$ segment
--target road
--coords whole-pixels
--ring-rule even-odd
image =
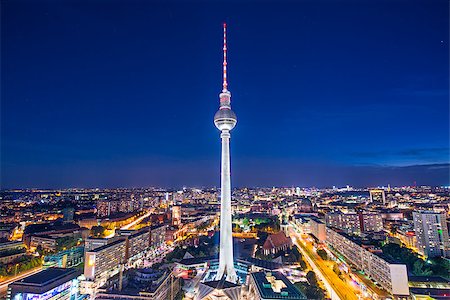
[[[0,283],[0,299],[4,298],[6,296],[7,292],[8,285],[13,282],[21,279],[34,274],[37,273],[42,270],[42,267],[39,267],[22,273],[13,278],[7,280]]]
[[[147,213],[140,217],[128,224],[120,228],[123,229],[129,229],[140,223],[140,222],[151,215],[151,212],[147,212]]]
[[[291,233],[294,238],[294,241],[298,247],[303,256],[304,256],[315,272],[324,283],[325,286],[330,295],[332,300],[357,300],[359,299],[354,288],[345,282],[341,280],[337,274],[329,267],[326,264],[313,250],[311,245],[306,241],[297,233],[292,229]]]

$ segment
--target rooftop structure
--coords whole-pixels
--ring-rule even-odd
[[[260,300],[258,299],[271,300],[285,299],[288,300],[296,300],[307,299],[284,275],[279,272],[256,272],[251,274],[250,280],[249,291],[249,299]]]
[[[143,268],[141,269],[129,269],[122,278],[119,274],[108,280],[105,285],[99,288],[97,293],[94,299],[140,299],[144,300],[149,299],[176,299],[180,289],[180,280],[176,278],[168,271],[159,271],[148,268]]]

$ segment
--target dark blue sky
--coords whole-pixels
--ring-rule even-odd
[[[231,2],[105,1],[2,1],[1,102],[1,184],[3,188],[24,187],[203,186],[219,185],[220,137],[211,120],[218,107],[218,94],[221,89],[221,22],[229,23],[229,88],[232,93],[232,104],[239,121],[232,133],[232,177],[234,186],[321,186],[342,185],[369,186],[374,185],[449,184],[449,9],[447,1],[349,1]]]

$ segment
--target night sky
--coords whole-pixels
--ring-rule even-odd
[[[229,87],[238,121],[231,138],[232,182],[233,186],[360,186],[429,184],[449,185],[449,1],[345,1],[237,2],[99,1],[6,1],[2,2],[1,91],[1,188],[26,187],[56,188],[63,187],[143,187],[220,186],[220,136],[213,123],[221,89],[222,23],[228,22]]]

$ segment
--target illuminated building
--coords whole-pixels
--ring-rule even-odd
[[[250,275],[250,282],[249,287],[248,298],[254,300],[274,300],[279,299],[298,300],[307,299],[284,275],[279,272],[257,272]]]
[[[417,248],[417,238],[414,230],[409,230],[409,228],[405,229],[401,227],[399,228],[398,228],[395,234],[395,238],[396,237],[408,248],[416,250]]]
[[[378,213],[366,212],[358,214],[360,218],[361,224],[361,231],[364,232],[379,232],[383,230],[383,225],[382,216]]]
[[[382,205],[384,205],[386,204],[386,200],[385,191],[382,189],[371,189],[373,190],[369,190],[370,202],[373,203],[378,203]]]
[[[324,222],[323,222],[319,219],[315,217],[311,217],[310,220],[310,231],[312,235],[317,238],[319,242],[324,242],[326,239],[326,226]]]
[[[80,284],[80,288],[84,294],[95,295],[97,288],[104,284],[111,277],[119,273],[121,266],[125,262],[127,243],[126,239],[119,239],[111,243],[89,251],[85,252],[84,276],[83,280]]]
[[[181,224],[181,206],[173,206],[172,209],[172,225],[175,226],[180,226]]]
[[[117,275],[109,280],[106,284],[99,289],[95,299],[108,299],[133,300],[137,299],[141,300],[170,299],[181,299],[178,296],[181,288],[180,279],[175,277],[170,271],[160,271],[149,269],[131,269],[122,276],[127,279],[122,281],[122,283],[120,282],[121,278]]]
[[[360,220],[358,214],[354,213],[344,213],[340,211],[331,212],[326,214],[325,218],[327,227],[331,227],[343,230],[347,233],[356,234],[360,235],[361,229]]]
[[[160,226],[152,226],[150,229],[150,247],[157,248],[161,246],[165,243],[166,237],[166,225],[162,225]]]
[[[71,249],[60,251],[54,254],[50,255],[46,255],[44,258],[44,262],[43,267],[55,267],[68,268],[76,266],[80,264],[84,261],[84,246],[79,247],[75,247]]]
[[[85,252],[90,251],[105,245],[114,241],[118,239],[114,237],[112,238],[94,238],[90,237],[85,239]]]
[[[417,247],[420,253],[428,257],[450,257],[450,243],[445,213],[439,213],[431,211],[421,211],[417,212],[413,212],[414,228],[417,239]]]
[[[340,233],[330,228],[326,228],[326,241],[330,248],[338,252],[345,257],[345,260],[360,270],[371,279],[377,282],[388,292],[395,296],[409,296],[408,278],[406,266],[407,265],[391,262],[388,258],[384,257],[381,251],[369,246],[363,244],[358,240],[343,233]]]
[[[381,214],[370,212],[358,212],[360,213],[352,212],[346,213],[339,211],[334,211],[336,212],[327,213],[325,217],[327,226],[339,229],[344,231],[347,233],[359,235],[364,232],[379,232],[383,230],[383,223]]]
[[[77,270],[73,269],[57,268],[49,268],[40,272],[24,278],[9,285],[7,295],[7,300],[45,300],[49,299],[68,300],[77,300],[85,298],[79,295],[78,282],[77,278],[80,274]]]
[[[127,258],[131,258],[136,256],[140,254],[147,249],[148,249],[150,242],[150,231],[148,227],[140,230],[139,231],[128,236]]]
[[[229,149],[230,137],[230,131],[235,127],[237,120],[235,113],[231,109],[231,94],[228,90],[227,77],[227,54],[226,31],[226,24],[224,24],[223,29],[224,36],[223,37],[223,88],[220,94],[220,106],[214,117],[214,124],[221,132],[222,147],[221,160],[221,200],[220,223],[220,236],[219,259],[219,268],[215,279],[220,280],[225,274],[227,281],[236,283],[237,277],[234,267],[233,252],[232,229],[231,206],[231,189],[230,166],[230,153]]]

